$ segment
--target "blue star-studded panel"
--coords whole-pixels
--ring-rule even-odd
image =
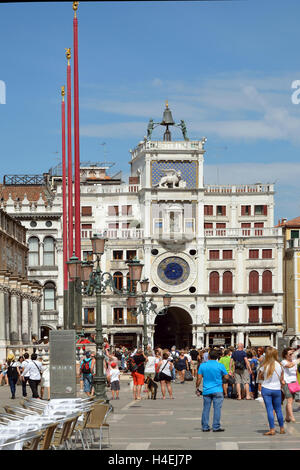
[[[180,285],[188,279],[190,272],[190,267],[186,261],[178,257],[168,257],[161,262],[158,266],[158,275],[161,280],[165,283],[169,285]]]
[[[176,171],[181,171],[181,175],[182,181],[186,181],[186,188],[191,189],[197,187],[197,161],[180,161],[182,162],[174,161],[152,161],[152,187],[158,184],[163,176],[165,176],[162,170],[173,169]]]

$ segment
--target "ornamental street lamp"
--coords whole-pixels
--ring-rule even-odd
[[[130,308],[134,308],[136,302],[135,291],[137,282],[140,281],[143,265],[136,259],[127,262],[129,269],[129,286],[125,289],[118,289],[111,273],[101,271],[101,257],[104,253],[106,238],[96,235],[91,238],[93,253],[96,257],[96,261],[81,263],[81,287],[83,295],[91,296],[96,295],[96,373],[94,377],[95,391],[96,397],[104,400],[108,402],[108,398],[106,394],[106,378],[104,374],[103,360],[104,362],[103,343],[102,309],[102,296],[108,288],[115,294],[128,296],[132,303]]]
[[[147,300],[147,295],[150,283],[148,279],[144,279],[143,281],[140,281],[141,290],[142,294],[142,299],[140,305],[136,309],[136,300],[135,301],[132,299],[136,298],[136,295],[132,294],[128,296],[127,303],[128,308],[133,308],[133,315],[137,316],[142,314],[144,318],[143,327],[143,343],[144,351],[146,352],[148,344],[147,327],[147,315],[152,312],[156,315],[164,315],[168,313],[168,308],[170,307],[171,299],[171,295],[166,293],[163,297],[163,307],[164,307],[161,311],[157,312],[157,305],[153,303],[152,299]]]

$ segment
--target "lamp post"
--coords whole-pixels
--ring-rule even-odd
[[[91,238],[93,254],[96,256],[96,261],[90,262],[85,262],[81,263],[82,268],[81,271],[82,291],[84,295],[92,296],[96,294],[96,373],[94,377],[95,391],[96,398],[101,398],[107,402],[109,401],[106,394],[106,378],[104,373],[103,360],[104,362],[103,343],[102,308],[102,295],[108,288],[114,293],[118,295],[126,295],[134,299],[135,287],[137,282],[140,280],[143,266],[138,260],[132,260],[127,263],[129,268],[130,285],[129,289],[117,289],[111,273],[101,271],[101,257],[104,253],[106,238],[96,235]],[[97,266],[94,268],[94,263]]]
[[[140,281],[141,290],[142,294],[142,299],[140,303],[139,307],[136,308],[136,295],[132,294],[128,296],[127,302],[127,306],[134,309],[134,315],[137,316],[141,314],[143,315],[143,342],[144,352],[146,352],[148,344],[147,325],[147,315],[152,312],[156,315],[163,315],[167,314],[171,301],[171,295],[166,293],[163,297],[163,305],[164,307],[161,311],[157,312],[157,305],[153,303],[152,299],[147,300],[147,295],[150,283],[148,279],[144,279],[143,281]]]

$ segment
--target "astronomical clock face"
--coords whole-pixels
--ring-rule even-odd
[[[156,257],[156,258],[153,262],[151,268],[151,277],[154,285],[167,292],[181,292],[189,288],[195,280],[197,272],[196,264],[194,260],[190,258],[187,254],[181,253],[177,255],[171,256],[166,253]]]
[[[188,279],[190,272],[190,268],[188,263],[184,259],[177,257],[169,257],[162,260],[158,266],[157,272],[160,279],[166,284],[171,286],[175,286],[179,285],[183,283]]]

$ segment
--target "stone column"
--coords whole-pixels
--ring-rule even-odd
[[[111,334],[110,339],[110,345],[113,346],[114,346],[114,334]]]
[[[29,303],[30,299],[29,292],[29,286],[27,282],[23,282],[21,286],[22,292],[22,311],[21,328],[22,328],[21,332],[21,336],[23,344],[28,344],[31,342],[31,338],[29,336]]]
[[[21,293],[18,289],[18,277],[11,277],[9,282],[10,288],[10,329],[9,333],[10,339],[11,344],[18,344],[20,340],[19,336],[18,313],[18,295]]]
[[[40,338],[40,334],[39,325],[40,322],[39,317],[40,289],[36,286],[32,286],[31,289],[32,312],[32,334],[33,336],[37,336],[37,338]]]
[[[1,311],[0,320],[0,360],[2,360],[6,358],[6,347],[7,343],[6,328],[6,317],[5,313],[6,308],[5,301],[5,293],[7,289],[5,286],[5,279],[4,272],[0,272],[0,313]]]

